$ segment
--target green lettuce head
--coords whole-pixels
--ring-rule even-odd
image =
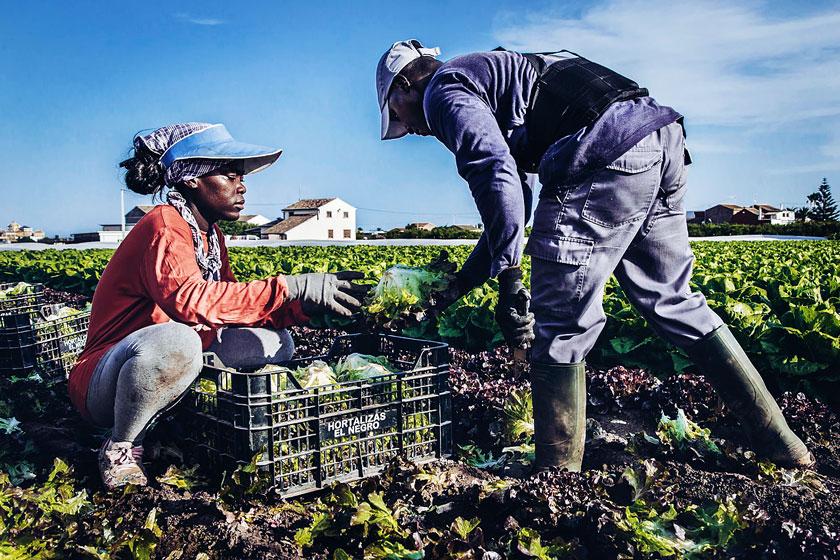
[[[366,301],[365,312],[370,322],[379,327],[392,331],[400,332],[424,322],[432,320],[457,294],[457,283],[454,273],[456,266],[446,251],[441,251],[440,255],[434,259],[426,266],[414,267],[399,265],[386,270],[379,282],[371,291]]]

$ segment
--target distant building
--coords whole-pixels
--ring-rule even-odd
[[[432,231],[435,227],[434,223],[422,222],[415,223],[407,224],[409,228],[419,229],[427,231]]]
[[[149,212],[155,208],[155,205],[140,205],[136,206],[126,213],[125,218],[127,230],[130,225],[132,227],[137,224],[137,222]]]
[[[762,224],[781,225],[786,225],[795,221],[795,213],[791,210],[785,210],[762,204],[757,204],[750,207],[743,208],[738,212],[733,215],[732,223],[737,224],[758,225]]]
[[[265,225],[271,221],[267,218],[261,215],[241,215],[237,221],[238,222],[259,226]]]
[[[726,223],[731,223],[735,213],[739,212],[742,208],[741,206],[729,204],[719,204],[707,209],[704,212],[706,222],[715,224]]]
[[[75,242],[117,242],[121,241],[123,237],[122,230],[122,224],[101,224],[102,229],[96,232],[75,234],[73,236]],[[125,218],[125,233],[127,234],[139,221],[143,217],[155,207],[155,205],[140,205],[133,208],[126,213]]]
[[[119,242],[123,239],[122,224],[102,224],[102,229],[96,232],[81,233],[73,234],[73,239],[75,243],[86,242]],[[149,212],[157,206],[153,205],[140,205],[134,207],[125,214],[125,232],[126,234]],[[269,222],[268,218],[260,215],[240,215],[239,222],[260,226]]]
[[[765,215],[767,215],[771,225],[787,225],[793,223],[795,220],[795,212],[792,210],[787,210],[783,209],[776,212],[769,212]]]
[[[45,235],[43,231],[39,229],[34,229],[28,226],[21,226],[17,223],[13,221],[8,225],[6,230],[0,230],[0,240],[5,243],[15,243],[27,238],[33,241],[39,241],[45,238]]]
[[[256,228],[250,229],[245,233],[257,235],[262,239],[289,240],[356,240],[356,208],[339,198],[302,199],[284,209],[282,217]]]
[[[461,230],[473,232],[483,232],[482,227],[481,227],[477,225],[456,225],[458,224],[451,226],[453,227]]]
[[[731,219],[731,223],[735,224],[752,225],[759,225],[760,214],[763,212],[755,207],[745,207],[734,213]]]
[[[686,211],[686,219],[687,223],[694,224],[699,224],[704,223],[705,219],[706,219],[705,215],[705,211]]]
[[[99,232],[86,232],[84,233],[75,233],[71,234],[72,239],[72,243],[98,242],[100,238],[99,236]]]

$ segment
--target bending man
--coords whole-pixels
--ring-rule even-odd
[[[459,174],[467,181],[486,228],[483,236],[458,274],[462,293],[498,275],[501,294],[496,314],[507,341],[519,344],[531,337],[527,305],[516,305],[525,295],[519,270],[524,227],[530,215],[532,189],[526,173],[538,173],[542,186],[526,253],[532,256],[531,286],[536,324],[532,360],[532,382],[537,470],[556,467],[580,470],[585,437],[585,358],[604,326],[603,291],[609,276],[614,273],[633,305],[659,334],[687,352],[740,420],[755,451],[783,466],[811,466],[814,457],[789,427],[761,377],[722,320],[707,305],[704,296],[689,289],[693,261],[682,202],[686,190],[685,167],[689,162],[680,113],[659,104],[632,80],[568,51],[541,55],[497,51],[464,55],[443,63],[436,59],[440,50],[424,48],[417,40],[397,42],[382,56],[377,69],[377,88],[382,116],[382,140],[412,134],[436,136],[454,155]]]

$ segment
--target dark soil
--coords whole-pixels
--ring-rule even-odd
[[[734,449],[746,444],[731,414],[722,408],[711,388],[699,377],[676,376],[662,383],[640,370],[589,371],[588,439],[582,473],[552,472],[534,476],[523,464],[492,473],[451,459],[420,465],[396,462],[382,475],[350,485],[361,501],[371,492],[381,491],[387,505],[399,511],[407,542],[424,542],[427,557],[453,557],[452,542],[472,552],[470,558],[526,557],[515,537],[523,526],[536,529],[546,545],[552,539],[565,543],[581,558],[614,558],[626,551],[614,529],[615,504],[630,501],[620,473],[645,459],[654,460],[671,485],[658,491],[683,508],[730,496],[750,511],[748,546],[729,550],[729,558],[807,558],[800,547],[831,551],[838,539],[829,535],[840,527],[840,425],[833,411],[801,395],[785,395],[780,401],[794,429],[805,438],[818,460],[819,485],[792,481],[773,483],[756,476],[751,463],[658,451],[645,457],[627,450],[627,444],[642,431],[653,435],[662,412],[673,415],[678,407]],[[64,386],[22,381],[11,385],[3,380],[2,397],[11,409],[0,416],[15,416],[38,451],[25,457],[35,464],[40,479],[58,456],[72,465],[79,480],[112,521],[122,517],[140,524],[154,507],[162,533],[154,556],[160,559],[180,550],[184,559],[204,552],[211,558],[332,558],[332,551],[340,546],[354,558],[360,558],[371,535],[362,535],[359,527],[345,527],[342,535],[322,536],[305,550],[295,544],[294,535],[312,522],[311,513],[328,502],[330,491],[282,501],[269,492],[245,497],[220,496],[216,482],[191,492],[156,482],[135,491],[107,493],[100,487],[94,454],[106,434],[84,422],[70,404]],[[508,350],[474,353],[452,350],[450,355],[455,449],[457,459],[459,446],[474,445],[498,458],[504,445],[502,409],[511,390],[528,388],[527,375],[513,380]],[[151,431],[146,443],[148,474],[159,477],[175,459],[167,450],[182,416],[169,415]],[[324,355],[339,331],[293,328],[297,356]],[[438,537],[459,517],[481,519],[479,536],[474,532],[462,544],[456,536]],[[54,301],[84,302],[82,297],[50,291]]]

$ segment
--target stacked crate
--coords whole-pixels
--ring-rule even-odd
[[[0,299],[0,374],[4,377],[24,377],[36,371],[45,381],[59,381],[65,379],[85,344],[90,316],[90,311],[79,312],[67,317],[44,319],[59,310],[61,306],[44,305],[44,287],[40,284],[21,285],[21,292]],[[0,291],[7,291],[17,285],[0,283]]]
[[[283,365],[289,367],[255,373],[243,372],[224,367],[214,354],[205,354],[205,366],[187,401],[190,412],[190,439],[203,464],[211,464],[221,471],[254,461],[259,472],[270,475],[276,493],[285,496],[298,495],[322,488],[332,482],[359,479],[381,472],[392,458],[400,456],[417,463],[451,456],[452,446],[448,348],[444,343],[387,335],[358,335],[339,336],[327,355],[295,360]],[[392,368],[400,371],[372,378],[303,388],[289,370],[320,360],[331,363],[354,352],[387,357]]]

